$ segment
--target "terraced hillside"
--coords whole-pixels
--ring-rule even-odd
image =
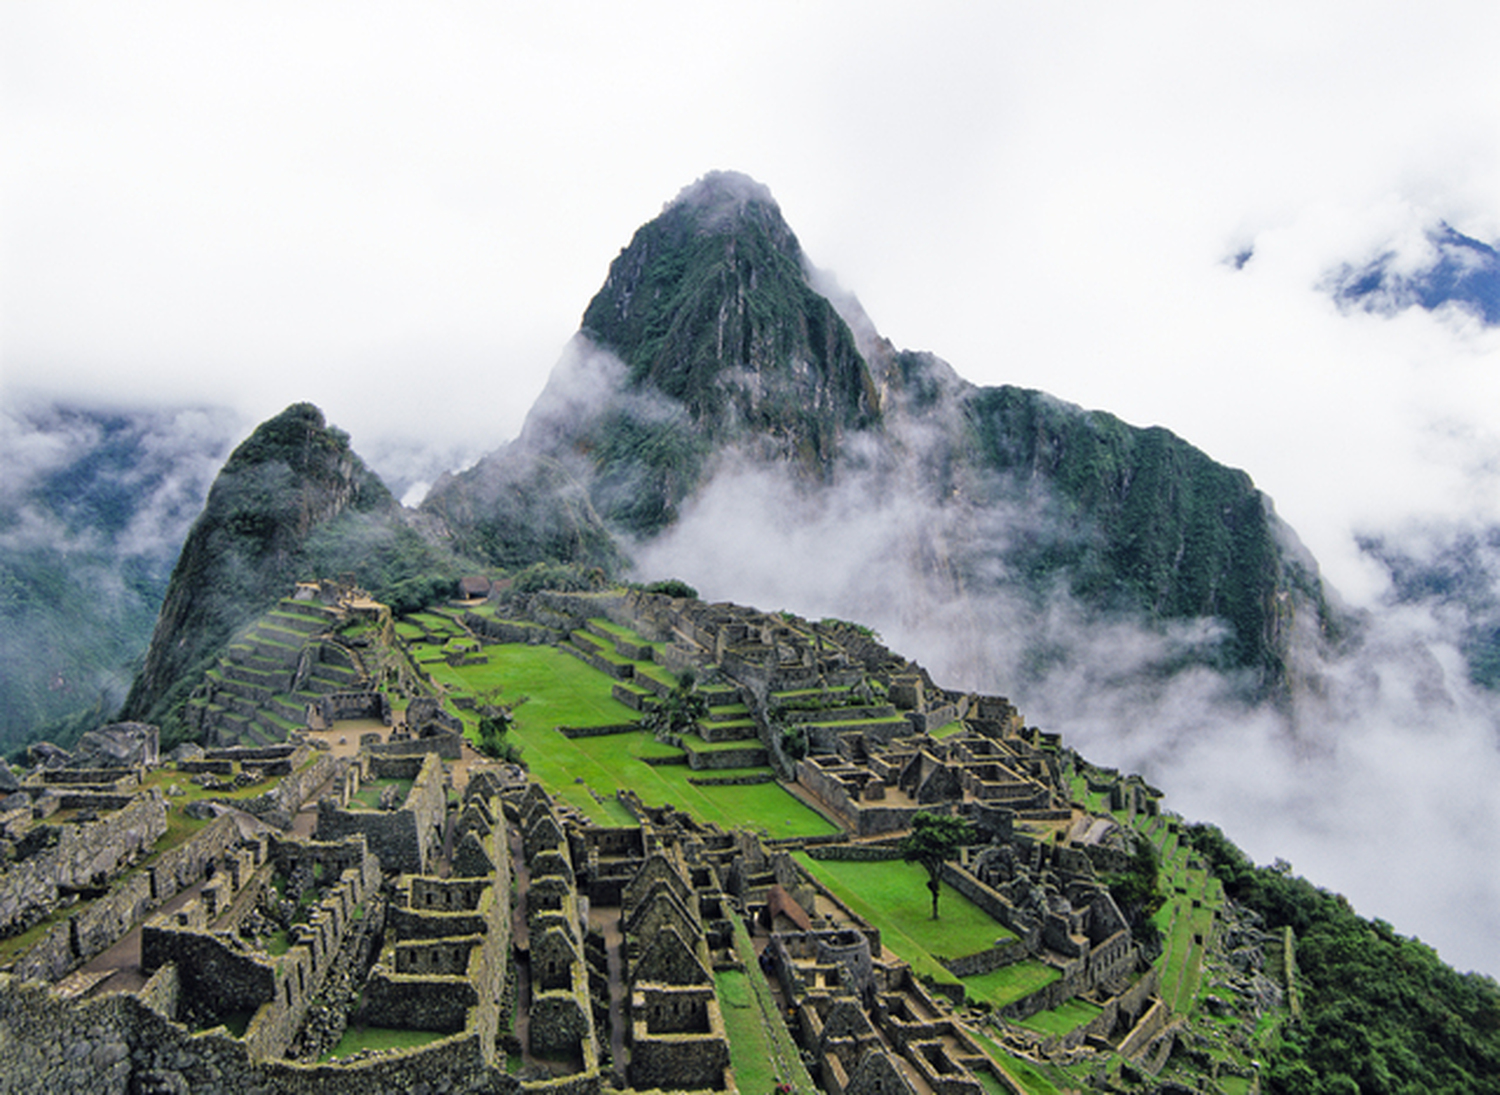
[[[338,631],[352,620],[349,610],[312,601],[286,598],[236,636],[186,704],[185,719],[207,745],[267,745],[284,741],[290,732],[306,725],[308,708],[327,693],[365,688],[370,676],[357,649],[339,638]]]

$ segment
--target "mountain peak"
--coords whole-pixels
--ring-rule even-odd
[[[779,220],[781,216],[779,208],[768,187],[747,175],[733,171],[712,171],[685,187],[674,199],[663,206],[663,214],[679,209],[693,214],[704,232],[720,231],[755,207],[770,213]]]

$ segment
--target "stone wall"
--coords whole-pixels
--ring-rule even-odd
[[[426,872],[434,848],[440,839],[447,803],[442,761],[432,753],[418,757],[369,757],[372,771],[400,779],[400,773],[416,769],[413,785],[402,807],[395,811],[384,811],[340,808],[333,800],[325,798],[319,802],[316,836],[319,841],[337,840],[355,834],[362,834],[386,871],[417,874]]]
[[[296,861],[347,865],[311,909],[307,921],[296,926],[293,944],[284,954],[273,957],[263,951],[247,948],[232,933],[233,925],[215,924],[203,898],[195,899],[171,915],[157,915],[142,927],[141,966],[150,972],[173,963],[184,994],[196,1007],[223,1018],[235,1012],[253,1012],[242,1041],[253,1058],[263,1060],[282,1056],[301,1025],[361,907],[379,881],[378,868],[358,837],[336,845],[278,840],[268,850],[277,870],[296,869]]]
[[[953,959],[940,959],[941,964],[951,973],[960,979],[989,973],[1026,958],[1030,952],[1022,940],[1012,939],[995,945],[987,950]]]
[[[533,645],[551,645],[562,641],[566,636],[566,631],[546,627],[527,621],[495,619],[467,611],[462,618],[463,624],[474,634],[498,643],[513,643]]]
[[[14,864],[0,878],[0,934],[15,933],[49,913],[57,904],[64,891],[102,886],[128,863],[148,851],[166,831],[166,801],[154,789],[148,794],[137,796],[113,814],[92,822],[57,824],[57,842]]]
[[[391,724],[392,715],[389,697],[386,693],[378,691],[338,692],[323,695],[318,702],[320,715],[328,724],[340,720],[363,719],[377,719],[387,726]]]
[[[346,762],[322,752],[310,764],[280,779],[274,787],[255,798],[242,800],[225,800],[226,803],[284,829],[289,828],[296,813],[306,799],[334,775],[338,766]]]
[[[43,939],[20,956],[13,969],[18,977],[55,982],[77,965],[101,953],[151,910],[202,878],[209,862],[218,857],[239,835],[233,819],[221,816],[179,847],[163,853],[152,865],[113,888],[109,893],[85,904],[74,916],[52,928]]]
[[[694,750],[692,739],[684,739],[684,747],[688,753],[690,767],[694,770],[719,770],[762,766],[767,763],[767,750],[757,741],[743,748],[704,750]]]
[[[203,1095],[314,1095],[336,1090],[342,1095],[387,1095],[391,1092],[486,1093],[493,1095],[599,1095],[598,1074],[526,1085],[497,1069],[483,1051],[478,1033],[469,1031],[411,1051],[385,1053],[357,1063],[315,1065],[253,1059],[244,1043],[217,1032],[192,1034],[130,994],[113,994],[82,1002],[64,1001],[0,973],[0,1037],[6,1046],[4,1077],[11,1090],[102,1095],[135,1095],[146,1092]]]
[[[430,753],[446,760],[456,760],[461,759],[463,738],[461,734],[444,732],[432,735],[389,742],[373,742],[363,747],[373,756],[418,757]]]

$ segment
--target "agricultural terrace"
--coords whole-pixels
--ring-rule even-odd
[[[483,648],[488,663],[455,667],[429,652],[420,662],[453,695],[512,705],[515,720],[509,735],[518,743],[530,772],[556,795],[602,824],[626,825],[635,823],[614,795],[621,789],[632,789],[648,806],[670,805],[725,828],[742,827],[760,829],[773,838],[835,834],[838,827],[774,782],[721,786],[698,786],[690,779],[772,775],[771,768],[731,769],[697,772],[686,767],[686,753],[639,730],[571,740],[557,731],[557,726],[586,727],[633,725],[639,715],[611,696],[613,679],[552,646],[500,643]],[[459,711],[470,737],[477,740],[477,713]],[[659,675],[666,672],[651,663],[645,663]]]

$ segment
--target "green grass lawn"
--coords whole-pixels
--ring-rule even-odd
[[[351,797],[350,806],[356,808],[361,807],[372,810],[379,810],[379,802],[382,791],[387,786],[396,787],[397,803],[404,805],[414,783],[412,779],[388,778],[377,780],[363,787]]]
[[[553,732],[558,725],[585,727],[633,722],[637,714],[611,697],[611,680],[583,662],[548,645],[502,644],[486,647],[489,664],[454,668],[443,665],[431,667],[434,678],[459,693],[477,694],[496,690],[501,703],[514,704],[523,697],[529,697],[514,710],[517,730],[524,733]]]
[[[966,994],[977,999],[987,1000],[996,1007],[1004,1007],[1021,999],[1059,979],[1061,975],[1057,969],[1035,960],[1027,960],[1003,967],[990,973],[962,979]]]
[[[774,997],[758,965],[751,941],[740,919],[731,913],[736,951],[744,970],[719,970],[715,976],[737,1088],[743,1092],[771,1092],[780,1081],[790,1083],[800,1094],[811,1095],[815,1087],[802,1062],[799,1050],[778,1010]]]
[[[447,1036],[443,1033],[392,1028],[360,1027],[347,1027],[337,1046],[320,1058],[320,1063],[336,1058],[347,1057],[363,1050],[378,1050],[408,1049],[423,1046]]]
[[[1059,1036],[1065,1035],[1091,1021],[1099,1015],[1103,1009],[1086,1001],[1075,998],[1054,1009],[1037,1013],[1021,1021],[1021,1025],[1043,1033]]]
[[[990,1059],[1003,1069],[1009,1077],[1029,1095],[1060,1095],[1060,1089],[1054,1079],[1060,1079],[1066,1089],[1071,1089],[1073,1085],[1067,1084],[1065,1074],[1049,1066],[1042,1066],[1010,1054],[989,1038],[976,1032],[975,1041]]]
[[[534,776],[557,795],[603,824],[626,825],[634,822],[614,799],[615,791],[629,786],[650,806],[670,804],[700,819],[728,827],[739,825],[762,828],[775,837],[837,833],[837,827],[774,783],[723,787],[694,787],[688,778],[704,774],[691,772],[685,765],[649,766],[639,758],[667,756],[681,751],[657,742],[644,731],[569,740],[554,729],[560,725],[584,727],[634,723],[638,715],[611,696],[612,680],[576,658],[548,645],[501,644],[486,647],[489,664],[455,668],[435,665],[433,675],[456,692],[477,693],[499,688],[499,702],[515,704],[522,696],[529,697],[514,708],[515,724],[509,734],[522,748],[522,758]],[[478,723],[474,713],[460,712],[472,736]]]
[[[940,920],[931,920],[931,903],[924,868],[898,860],[875,862],[814,860],[799,851],[794,858],[852,910],[881,932],[883,944],[910,964],[914,971],[948,984],[959,983],[940,963],[938,958],[956,958],[994,947],[998,940],[1015,938],[1012,933],[946,884],[941,887],[939,903]]]

